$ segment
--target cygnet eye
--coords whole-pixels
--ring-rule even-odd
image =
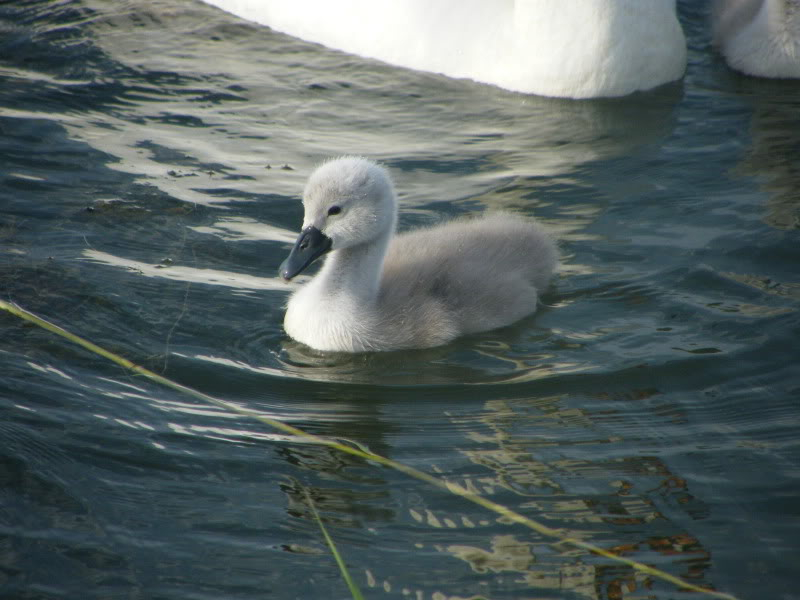
[[[335,206],[331,206],[328,210],[328,215],[331,216],[337,215],[341,213],[341,209],[342,210],[340,206],[334,205]]]

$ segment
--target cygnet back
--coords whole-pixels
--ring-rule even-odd
[[[379,301],[386,313],[400,312],[402,303],[414,305],[433,300],[437,301],[456,324],[460,334],[484,331],[512,323],[536,309],[539,292],[547,287],[556,265],[557,257],[554,243],[545,231],[534,223],[506,213],[491,213],[479,218],[461,219],[436,227],[416,230],[396,237],[391,243],[384,265]]]

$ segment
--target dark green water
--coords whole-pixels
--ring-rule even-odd
[[[588,541],[691,581],[753,600],[800,599],[800,476],[798,335],[800,324],[800,82],[756,80],[735,75],[711,52],[705,4],[686,1],[680,15],[690,44],[690,65],[683,83],[625,99],[578,102],[549,100],[392,68],[294,40],[187,0],[124,1],[14,2],[0,5],[0,283],[3,300],[11,300],[142,365],[190,386],[319,434],[352,439],[377,452],[468,487],[550,527],[568,529]],[[702,598],[599,557],[564,546],[406,476],[318,446],[296,443],[268,427],[157,386],[55,336],[2,313],[0,350],[0,599],[348,598],[348,593],[304,499],[308,489],[367,598],[455,599],[642,599]],[[275,276],[302,219],[299,195],[308,172],[322,159],[342,153],[365,154],[389,166],[400,191],[402,229],[495,207],[535,216],[560,233],[564,268],[540,313],[509,328],[463,339],[440,349],[367,356],[319,356],[288,340],[280,327],[289,286]]]

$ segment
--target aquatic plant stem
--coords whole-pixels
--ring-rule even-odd
[[[328,532],[317,510],[308,490],[304,487],[304,492],[309,506],[331,552],[349,589],[352,596],[355,600],[365,600],[359,588],[351,576],[343,559]]]
[[[240,415],[255,419],[271,427],[292,435],[304,441],[328,446],[343,452],[396,470],[447,492],[455,494],[500,515],[510,521],[518,523],[544,536],[626,565],[640,572],[673,584],[684,590],[701,593],[726,600],[738,600],[735,596],[689,583],[675,576],[650,566],[614,553],[575,537],[567,531],[550,528],[469,490],[456,483],[443,480],[412,467],[366,450],[347,445],[335,440],[315,435],[231,402],[211,396],[157,374],[64,329],[12,303],[0,300],[0,308],[20,318],[58,335],[129,370],[167,387]],[[337,564],[340,560],[336,553]]]

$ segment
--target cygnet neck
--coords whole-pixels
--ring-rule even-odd
[[[325,295],[336,296],[346,295],[362,303],[374,302],[379,292],[382,270],[392,231],[388,230],[375,239],[358,245],[332,251],[326,259],[324,265],[317,278],[321,280],[322,291]]]

